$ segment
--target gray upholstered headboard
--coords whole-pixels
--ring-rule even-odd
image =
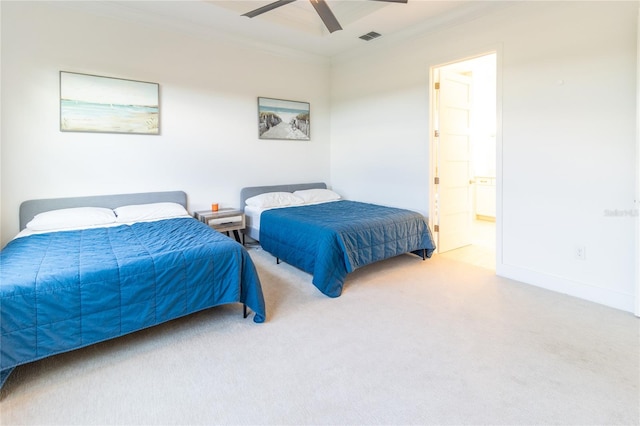
[[[264,193],[271,192],[293,192],[297,190],[314,189],[326,189],[327,185],[322,182],[314,182],[316,183],[289,184],[265,186],[247,187],[241,189],[240,200],[240,208],[244,210],[246,200],[251,197]]]
[[[135,204],[143,204],[159,202],[173,202],[178,203],[187,208],[187,196],[185,192],[181,191],[166,191],[164,192],[157,192],[126,194],[105,195],[48,199],[40,199],[24,201],[20,206],[20,230],[24,229],[26,225],[33,217],[39,213],[52,210],[77,207],[96,207],[115,208],[126,205]]]

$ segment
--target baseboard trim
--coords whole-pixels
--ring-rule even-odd
[[[498,264],[496,267],[496,274],[503,277],[516,280],[524,283],[596,303],[631,313],[634,313],[634,295],[619,292],[546,274],[510,265]]]

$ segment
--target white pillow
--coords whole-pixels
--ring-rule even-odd
[[[304,201],[290,192],[268,192],[270,193],[265,193],[246,199],[246,205],[259,208],[286,207],[284,206],[300,205],[304,203]]]
[[[128,223],[142,221],[147,221],[161,219],[166,219],[176,217],[190,216],[183,206],[177,203],[169,202],[161,202],[159,203],[154,203],[122,206],[114,209],[116,216],[116,222],[121,223]]]
[[[342,197],[333,191],[328,189],[310,189],[306,190],[299,190],[294,192],[294,194],[303,200],[305,204],[312,203],[317,203],[338,200]]]
[[[68,208],[49,211],[37,214],[26,226],[26,228],[35,231],[43,231],[87,227],[111,224],[115,222],[116,218],[113,210],[107,208],[93,207],[79,207],[77,208]]]

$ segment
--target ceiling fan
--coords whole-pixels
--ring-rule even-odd
[[[326,27],[330,33],[343,29],[327,4],[325,0],[309,0],[322,20]],[[241,15],[251,18],[293,2],[297,0],[279,0]],[[407,3],[409,0],[370,0],[375,1],[394,3]]]

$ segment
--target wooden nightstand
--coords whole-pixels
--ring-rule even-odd
[[[235,209],[221,209],[217,211],[205,210],[195,212],[194,217],[202,222],[219,231],[229,235],[229,232],[233,231],[236,241],[241,242],[244,246],[244,234],[243,237],[243,241],[240,240],[239,231],[245,229],[245,216],[243,211]]]

